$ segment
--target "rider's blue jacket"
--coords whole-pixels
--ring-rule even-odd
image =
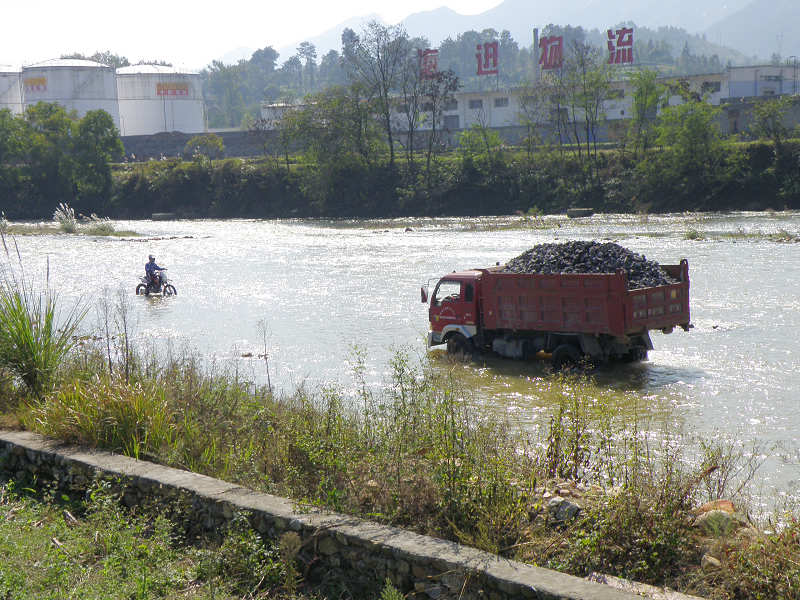
[[[145,272],[148,277],[152,277],[154,271],[159,270],[163,270],[163,268],[159,266],[153,260],[152,262],[148,261],[145,265]]]

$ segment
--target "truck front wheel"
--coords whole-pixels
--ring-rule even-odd
[[[556,347],[553,351],[551,360],[554,371],[561,371],[567,369],[578,367],[582,357],[581,352],[574,346],[570,344],[563,344]]]
[[[446,345],[448,354],[460,359],[465,360],[471,357],[474,352],[474,344],[462,334],[456,333],[449,337]]]

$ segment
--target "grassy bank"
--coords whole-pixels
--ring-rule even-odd
[[[259,490],[465,543],[512,558],[581,575],[599,571],[714,598],[800,598],[800,526],[790,514],[768,535],[742,517],[700,526],[698,508],[709,500],[731,499],[742,513],[757,464],[742,451],[692,439],[672,424],[662,431],[628,411],[623,414],[614,407],[633,402],[587,378],[542,377],[535,389],[551,412],[538,428],[523,431],[478,404],[459,378],[460,364],[442,365],[396,353],[389,366],[389,375],[379,391],[368,387],[363,380],[364,364],[356,351],[352,360],[353,384],[347,389],[300,390],[278,395],[231,374],[203,367],[195,355],[158,356],[133,351],[132,332],[114,325],[126,323],[123,305],[108,307],[106,333],[78,344],[72,334],[48,341],[80,318],[49,329],[36,325],[48,320],[6,286],[1,311],[7,321],[19,323],[20,339],[40,340],[26,345],[0,335],[0,408],[4,426],[22,427],[62,440],[102,448],[214,476]],[[573,502],[580,510],[565,517],[558,511]]]
[[[0,590],[0,596],[17,600],[40,598],[92,598],[115,599],[182,598],[203,599],[266,598],[306,600],[323,596],[297,592],[302,585],[290,557],[277,546],[266,545],[250,531],[235,526],[220,540],[186,539],[181,527],[149,508],[132,512],[122,508],[118,498],[99,484],[82,499],[56,495],[44,487],[8,480],[0,482]]]

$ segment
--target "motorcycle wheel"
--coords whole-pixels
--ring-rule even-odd
[[[164,285],[163,295],[168,296],[173,295],[177,295],[177,292],[175,287],[170,284],[169,284],[165,286]]]
[[[143,284],[138,284],[136,288],[136,295],[142,295],[146,293],[146,286]]]

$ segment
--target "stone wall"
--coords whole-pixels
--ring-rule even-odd
[[[364,598],[376,598],[388,577],[408,598],[461,600],[528,598],[544,600],[641,600],[641,596],[560,573],[504,559],[491,554],[446,541],[343,515],[300,507],[289,500],[257,492],[213,478],[101,451],[94,451],[49,441],[33,433],[0,431],[0,472],[19,481],[35,478],[40,482],[50,481],[65,491],[83,492],[98,479],[110,481],[128,506],[155,504],[164,512],[182,515],[197,533],[220,534],[234,518],[242,517],[267,539],[276,540],[293,531],[302,541],[299,557],[308,567],[310,580],[335,579],[346,582],[351,593]]]

